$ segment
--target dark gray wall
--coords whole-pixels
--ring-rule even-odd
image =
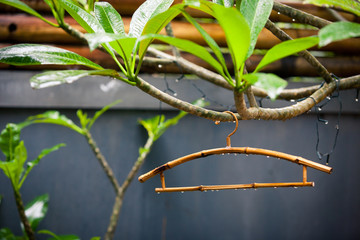
[[[354,100],[356,91],[347,91],[342,93],[345,112],[341,118],[338,144],[329,162],[335,171],[330,175],[309,168],[308,180],[317,182],[314,188],[283,189],[235,190],[212,192],[163,193],[158,196],[153,189],[160,186],[158,176],[142,184],[135,180],[127,192],[115,239],[360,239],[360,183],[359,106]],[[43,149],[63,141],[68,146],[50,155],[32,172],[22,190],[24,203],[43,193],[49,193],[50,199],[48,214],[38,229],[48,229],[59,234],[77,234],[83,239],[104,235],[115,195],[106,177],[83,138],[79,135],[65,128],[49,125],[35,125],[24,129],[22,136],[28,149],[29,158],[33,159]],[[190,185],[290,181],[301,180],[301,167],[284,161],[263,157],[239,156],[210,157],[182,165],[165,173],[168,186],[185,186]],[[147,97],[133,97],[134,91],[126,89],[127,97],[115,94],[109,98],[122,98],[124,103],[100,118],[93,128],[93,135],[113,168],[119,180],[123,180],[138,155],[138,147],[146,142],[146,132],[135,122],[140,118],[148,118],[158,113],[159,102],[148,103]],[[241,121],[239,130],[232,138],[233,146],[246,146],[266,148],[301,156],[313,160],[317,160],[315,149],[316,139],[315,125],[316,115],[311,113],[285,122],[275,121]],[[140,173],[144,173],[170,160],[199,150],[225,146],[225,137],[235,126],[229,122],[218,126],[208,120],[187,116],[175,127],[170,128],[156,143]],[[14,87],[13,84],[26,79],[25,75],[15,77],[8,75],[2,79],[16,78],[16,81],[0,81],[0,127],[9,122],[20,122],[28,116],[43,112],[50,107],[52,99],[57,99],[53,107],[61,107],[61,112],[76,121],[75,106],[85,107],[91,114],[98,103],[109,103],[98,89],[98,95],[86,95],[88,99],[85,105],[79,96],[72,101],[66,98],[67,104],[61,104],[61,89],[69,86],[50,88],[47,100],[39,99],[28,101],[22,98],[29,90],[23,86]],[[20,234],[19,220],[13,199],[9,180],[0,173],[0,192],[4,197],[0,207],[0,227],[8,227]],[[324,110],[324,116],[330,123],[321,127],[321,148],[328,151],[331,147],[335,131],[336,105]],[[96,83],[87,84],[83,82],[73,86],[71,90],[89,92],[89,88],[96,89]],[[214,91],[205,84],[197,83],[210,96],[214,96]],[[10,95],[9,88],[19,89],[11,101],[1,96]],[[164,105],[167,118],[177,114]],[[216,99],[226,103],[225,94]],[[196,98],[197,91],[187,86]],[[15,99],[20,102],[14,104]]]

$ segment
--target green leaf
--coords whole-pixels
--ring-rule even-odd
[[[22,174],[24,169],[23,166],[26,161],[27,157],[27,152],[23,142],[22,140],[17,146],[14,151],[13,158],[9,161],[6,162],[0,161],[0,167],[3,171],[6,176],[11,180],[13,188],[17,191],[19,190],[19,186],[18,185],[20,181],[21,175]]]
[[[277,76],[277,75],[269,73],[250,73],[252,74],[247,74],[243,75],[243,78],[249,83],[257,87],[264,89],[272,100],[275,100],[276,98],[282,91],[287,85],[287,81],[284,80]]]
[[[233,7],[234,5],[234,0],[213,0],[212,2],[225,7]]]
[[[135,11],[133,15],[130,23],[129,36],[137,38],[141,36],[144,28],[148,21],[153,17],[165,11],[170,7],[173,2],[173,0],[147,0]]]
[[[269,50],[265,55],[256,68],[254,72],[257,72],[265,66],[273,62],[296,53],[307,49],[312,47],[318,44],[319,40],[317,36],[312,36],[310,37],[301,38],[285,41],[276,45]]]
[[[105,43],[109,43],[111,47],[113,47],[125,61],[129,61],[130,60],[135,46],[136,40],[136,38],[131,38],[124,36],[120,34],[106,33],[92,33],[90,34],[86,34],[84,35],[88,42],[91,51],[98,47],[100,45]]]
[[[84,133],[82,129],[75,124],[69,119],[64,115],[62,115],[57,111],[47,111],[47,112],[33,116],[27,118],[26,122],[37,123],[46,123],[59,125],[67,127],[83,135]]]
[[[101,240],[101,237],[93,237],[89,240]]]
[[[25,206],[25,214],[29,221],[31,228],[35,231],[38,226],[38,224],[42,221],[46,214],[48,209],[48,205],[49,199],[48,193],[43,195],[39,196],[34,199]]]
[[[122,19],[120,15],[112,6],[112,5],[107,2],[96,2],[95,5],[95,15],[97,19],[107,34],[108,33],[113,33],[121,35],[125,37],[126,36]]]
[[[94,16],[84,10],[70,1],[62,0],[58,0],[66,11],[89,33],[100,32],[104,32],[104,30],[101,25]]]
[[[19,44],[11,46],[0,49],[0,62],[12,65],[42,65],[46,64],[69,65],[83,65],[91,68],[98,69],[103,69],[102,67],[83,57],[77,54],[70,51],[50,46],[41,45],[35,44]]]
[[[158,115],[152,118],[144,120],[139,120],[139,123],[147,130],[149,137],[154,139],[155,142],[170,126],[175,125],[177,124],[179,120],[188,114],[187,112],[181,111],[178,115],[173,118],[169,119],[165,121],[165,119],[164,115]],[[209,104],[208,103],[201,99],[197,100],[192,104],[203,107]],[[150,150],[148,149],[141,149],[140,147],[139,152],[141,154],[145,152]]]
[[[360,25],[359,23],[347,22],[335,22],[323,28],[319,31],[319,46],[322,47],[332,42],[347,39],[347,38],[358,37],[360,36]]]
[[[232,58],[235,67],[235,71],[239,71],[245,60],[246,55],[248,51],[250,43],[250,31],[249,27],[241,13],[234,8],[226,8],[222,6],[215,4],[210,5],[215,17],[218,21],[225,33],[226,39]]]
[[[166,43],[170,44],[194,55],[200,58],[211,65],[214,69],[226,79],[227,78],[220,63],[211,56],[207,49],[191,41],[185,39],[181,39],[167,36],[156,34],[147,34],[149,35],[142,36],[142,38],[140,39],[155,38]]]
[[[24,238],[21,237],[17,237],[13,234],[9,228],[1,228],[0,231],[0,240],[19,240]]]
[[[45,234],[50,235],[54,238],[50,238],[47,240],[80,240],[80,238],[78,236],[74,235],[57,235],[54,233],[48,230],[41,230],[37,232],[40,234]]]
[[[181,12],[181,9],[185,6],[182,4],[178,4],[173,6],[167,10],[151,18],[147,23],[144,28],[142,32],[142,35],[152,34],[156,34],[160,32],[165,26]],[[146,51],[153,39],[145,39],[140,42],[139,47],[139,51],[138,56],[139,54],[140,62],[142,60],[146,52]],[[140,68],[141,63],[138,67],[139,70]]]
[[[20,189],[28,175],[35,166],[39,164],[40,160],[50,153],[57,150],[62,147],[66,146],[66,145],[62,143],[56,145],[51,148],[49,148],[42,150],[42,151],[36,159],[31,161],[27,163],[27,167],[26,171],[21,180],[18,186],[19,190]]]
[[[306,0],[305,3],[309,3],[320,6],[324,5],[327,7],[332,6],[339,7],[345,10],[355,14],[358,16],[360,16],[360,2],[357,0]]]
[[[10,123],[6,125],[6,128],[1,131],[0,138],[0,148],[6,157],[6,161],[10,161],[13,160],[14,156],[15,148],[19,145],[20,141],[20,133],[21,129],[16,124]]]
[[[58,27],[58,25],[53,23],[49,21],[43,17],[37,12],[33,9],[23,2],[19,0],[0,0],[0,4],[1,3],[14,7],[23,11],[40,19],[49,24],[53,26]]]
[[[117,71],[110,69],[106,69],[102,70],[76,70],[46,71],[42,73],[38,74],[34,76],[30,79],[30,84],[32,88],[39,89],[43,88],[50,87],[62,84],[69,84],[81,78],[92,75],[104,75],[108,76],[113,75],[117,75]]]
[[[225,79],[231,84],[232,83],[232,79],[227,69],[227,66],[224,58],[220,48],[214,39],[202,28],[200,24],[195,21],[187,12],[183,11],[182,12],[182,13],[185,17],[192,25],[196,27],[200,34],[201,34],[208,45],[212,50],[220,63],[222,66],[224,73],[229,77]]]
[[[90,121],[87,127],[89,131],[90,129],[97,119],[104,113],[112,107],[118,104],[123,101],[120,99],[117,100],[107,105],[100,110],[96,112],[92,119]]]
[[[258,36],[261,31],[264,27],[272,10],[273,0],[241,0],[240,10],[250,28],[250,46],[246,55],[246,59],[252,54],[256,44]]]

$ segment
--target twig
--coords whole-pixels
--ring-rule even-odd
[[[119,192],[120,186],[112,170],[107,161],[101,152],[96,143],[92,137],[91,133],[89,131],[85,131],[85,136],[89,145],[90,146],[98,161],[102,167],[107,176],[111,183],[114,189],[116,194],[120,193]]]
[[[299,22],[304,24],[308,24],[316,27],[319,28],[325,27],[326,25],[331,24],[331,22],[327,20],[318,17],[294,8],[288,6],[278,2],[274,1],[273,9],[278,12],[297,20]]]
[[[343,17],[340,13],[335,10],[331,8],[326,8],[327,11],[338,21],[348,21],[347,19]]]
[[[320,76],[322,76],[327,83],[329,83],[333,80],[330,74],[324,66],[310,53],[306,50],[298,53],[301,56],[311,64],[316,69]],[[267,20],[265,27],[269,30],[277,37],[282,41],[291,40],[292,38],[282,30],[275,25],[274,23],[269,20]]]

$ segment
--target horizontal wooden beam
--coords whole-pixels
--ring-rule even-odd
[[[70,36],[61,29],[52,27],[39,19],[35,17],[23,15],[0,15],[0,42],[15,43],[19,42],[38,43],[76,44],[80,44],[80,41]],[[175,37],[186,39],[205,45],[205,42],[202,37],[192,25],[186,22],[178,21],[174,21],[172,24]],[[356,54],[360,53],[360,38],[355,38],[333,43],[323,48],[317,50],[330,51],[345,54]],[[224,32],[218,24],[212,23],[203,23],[202,26],[217,42],[221,46],[226,47],[226,42]],[[258,38],[256,48],[261,49],[268,49],[280,42],[272,33],[265,29],[263,29]],[[287,34],[294,38],[305,37],[318,34],[316,30],[302,29],[284,29]],[[79,30],[83,30],[72,18],[68,17],[64,20]],[[129,28],[130,18],[123,18],[126,32]],[[54,22],[55,22],[53,18],[47,18]],[[166,34],[163,30],[161,33]]]
[[[263,69],[263,72],[271,72],[283,77],[296,76],[318,76],[316,70],[306,61],[300,57],[292,56],[279,61],[274,62]],[[332,73],[340,77],[347,77],[359,74],[360,58],[359,56],[338,56],[336,57],[321,57],[317,59]],[[72,51],[81,55],[101,65],[106,68],[118,68],[116,64],[109,55],[98,50],[91,52],[89,50],[86,46],[60,45],[55,46]],[[142,72],[154,73],[155,72],[180,73],[182,72],[176,64],[161,66],[143,62]],[[0,69],[24,69],[29,70],[52,69],[64,69],[73,68],[75,67],[63,66],[44,65],[36,66],[19,66],[15,67],[4,64],[0,64]],[[262,55],[253,55],[246,61],[247,68],[249,72],[253,71],[262,58]],[[181,55],[186,59],[192,62],[208,69],[212,68],[205,62],[197,58],[190,54],[182,52]],[[234,70],[231,62],[231,58],[229,54],[223,54],[227,63],[230,72]],[[0,48],[8,46],[10,44],[0,44]]]
[[[336,21],[332,14],[324,8],[315,6],[310,4],[306,4],[289,1],[279,1],[282,3],[305,12],[312,14],[330,21]],[[122,16],[131,16],[134,12],[145,0],[108,0],[114,7]],[[24,2],[37,11],[46,14],[50,14],[50,10],[44,1],[30,0],[22,0]],[[292,19],[281,14],[277,14],[277,12],[273,11],[270,17],[273,22],[292,22]],[[0,13],[21,12],[15,8],[2,4],[0,4]],[[347,13],[343,12],[339,12],[339,14],[349,21],[359,21],[360,18],[352,14]],[[195,17],[210,17],[202,12],[191,10],[190,13]],[[181,0],[175,0],[173,4],[181,2]]]

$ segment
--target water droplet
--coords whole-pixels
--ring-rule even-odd
[[[318,111],[322,111],[322,108],[318,107]]]
[[[246,190],[246,188],[243,188],[243,190]]]
[[[237,156],[237,153],[234,153],[235,156]]]
[[[207,192],[207,190],[204,190],[204,192]]]
[[[214,192],[214,190],[210,190],[213,192]]]
[[[177,96],[177,93],[176,92],[172,95]]]
[[[218,125],[220,124],[220,121],[215,121],[215,124]]]
[[[277,12],[277,14],[280,14],[280,12]]]
[[[200,98],[203,100],[205,100],[205,97]]]
[[[181,191],[181,193],[184,193],[184,191]]]
[[[157,192],[158,196],[160,193],[161,192]]]
[[[326,97],[327,100],[331,100],[331,97],[329,96]]]
[[[291,99],[290,102],[295,102],[295,99]]]
[[[257,188],[254,188],[255,191],[257,191]]]
[[[224,155],[224,153],[220,154],[223,155]]]
[[[246,158],[247,157],[250,155],[246,154]]]
[[[358,102],[360,100],[357,98],[356,97],[355,102]]]
[[[294,186],[294,189],[297,189],[299,187]]]
[[[234,190],[237,191],[239,189],[235,188]]]
[[[280,160],[279,156],[277,159]]]
[[[327,119],[324,123],[325,123],[326,126],[328,123]]]
[[[162,65],[160,64],[159,63],[158,68],[162,68]]]
[[[176,79],[175,82],[178,83],[179,81],[179,79]]]
[[[236,121],[233,121],[233,123],[236,123]]]
[[[334,127],[338,130],[339,129],[339,125],[338,124]]]
[[[274,187],[274,189],[277,189],[277,187]]]
[[[230,155],[230,153],[227,153],[227,155]]]
[[[216,190],[217,193],[219,190]]]
[[[293,22],[295,22],[295,19],[292,19]]]
[[[266,158],[270,158],[270,156],[266,156]]]

